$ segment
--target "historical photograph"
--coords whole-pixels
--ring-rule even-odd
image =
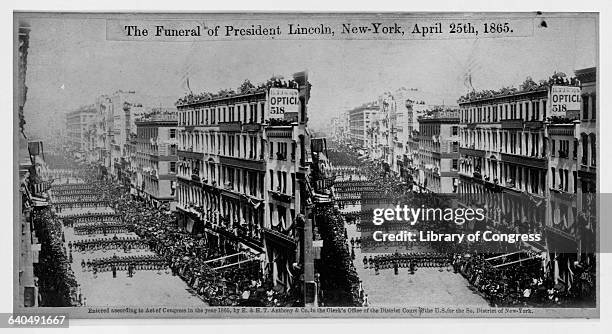
[[[546,316],[540,309],[574,310],[574,316],[598,316],[598,141],[598,15],[594,13],[493,13],[303,14],[293,13],[173,14],[31,13],[15,13],[14,87],[15,309],[60,308],[81,318],[275,316],[246,310],[272,309],[295,317],[376,316],[414,317]]]

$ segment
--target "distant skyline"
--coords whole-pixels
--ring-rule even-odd
[[[27,132],[37,134],[62,123],[65,113],[82,105],[94,103],[97,96],[120,90],[133,90],[149,99],[146,104],[172,104],[186,93],[182,80],[187,72],[192,91],[196,93],[204,91],[215,92],[224,88],[237,88],[246,78],[257,85],[274,75],[285,75],[307,69],[312,86],[309,113],[312,126],[320,128],[343,111],[373,100],[386,91],[393,91],[401,87],[416,88],[438,100],[427,103],[454,105],[459,97],[467,92],[464,82],[465,73],[470,67],[474,89],[496,89],[506,86],[517,86],[529,75],[535,80],[545,79],[558,70],[572,76],[576,69],[597,66],[597,21],[595,16],[586,15],[582,18],[547,18],[547,28],[534,27],[534,35],[530,37],[498,38],[471,40],[353,40],[335,41],[312,40],[304,41],[290,40],[187,42],[134,42],[106,41],[105,19],[27,19],[31,27],[26,82],[28,88],[27,101],[24,109]]]

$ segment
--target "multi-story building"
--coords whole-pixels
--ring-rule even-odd
[[[353,109],[349,111],[349,129],[350,133],[349,138],[352,143],[362,149],[368,148],[371,144],[368,138],[372,136],[371,130],[369,130],[376,114],[379,112],[380,108],[376,102],[372,102]]]
[[[580,69],[575,72],[577,78],[581,84],[581,92],[580,131],[579,142],[582,147],[578,149],[579,157],[578,156],[579,165],[576,167],[578,176],[577,187],[577,207],[579,214],[579,228],[574,230],[580,231],[589,231],[590,237],[586,237],[587,233],[577,241],[579,253],[593,253],[596,251],[592,245],[594,239],[594,231],[597,231],[598,212],[597,165],[597,137],[598,127],[596,121],[598,117],[597,112],[598,111],[596,94],[597,90],[597,67]],[[588,258],[587,261],[593,260]]]
[[[76,156],[80,158],[85,158],[86,153],[88,152],[90,140],[90,132],[91,130],[89,126],[93,122],[96,117],[96,111],[93,105],[89,105],[77,109],[66,114],[67,141],[70,148],[74,151]]]
[[[587,205],[586,200],[589,196],[582,196],[583,193],[597,193],[597,136],[597,103],[596,94],[597,86],[596,75],[597,69],[593,67],[576,71],[576,76],[581,84],[581,98],[582,102],[580,116],[580,127],[578,140],[582,148],[577,151],[580,155],[579,159],[578,178],[578,192],[581,196],[579,203],[579,209]]]
[[[222,250],[246,249],[260,257],[263,271],[274,283],[290,288],[297,279],[293,263],[299,263],[298,254],[301,233],[295,218],[305,212],[305,199],[301,196],[306,186],[303,181],[307,172],[309,136],[306,127],[306,109],[309,93],[309,85],[305,75],[295,75],[293,81],[283,85],[277,83],[247,90],[240,93],[209,96],[205,98],[180,101],[178,105],[178,170],[177,207],[179,215],[179,225],[191,233],[203,233],[211,244]]]
[[[581,125],[579,120],[563,119],[565,120],[556,120],[547,124],[546,129],[547,138],[550,146],[550,151],[548,155],[549,176],[547,182],[547,186],[550,192],[551,212],[551,226],[555,226],[561,229],[567,230],[573,225],[576,217],[577,207],[576,194],[578,190],[578,177],[577,170],[580,151],[579,149],[580,143],[578,139]]]
[[[349,118],[349,111],[343,111],[340,115],[332,120],[332,140],[339,142],[344,142],[348,140],[350,135]]]
[[[392,155],[392,159],[390,162],[391,169],[404,180],[409,181],[415,171],[417,158],[419,150],[418,136],[419,126],[418,119],[428,111],[435,109],[436,105],[427,104],[425,100],[429,101],[435,98],[416,88],[408,88],[402,87],[392,93],[394,104],[390,118],[393,138]]]
[[[112,108],[108,111],[112,113],[112,138],[110,142],[111,150],[111,166],[110,170],[111,174],[115,176],[126,184],[129,184],[129,176],[127,172],[128,167],[128,163],[126,151],[128,148],[128,144],[135,128],[135,120],[146,112],[139,97],[134,91],[124,91],[120,90],[110,95],[110,101]]]
[[[96,158],[95,160],[103,167],[107,170],[111,168],[111,148],[110,144],[114,136],[113,129],[113,107],[110,98],[106,95],[101,95],[96,99],[95,106],[97,114],[94,125],[95,129],[95,145],[92,149]]]
[[[348,121],[348,112],[343,112],[340,116],[332,118],[330,125],[330,132],[331,138],[335,141],[339,142],[343,142],[347,140],[349,132]]]
[[[533,83],[518,90],[514,89],[460,100],[461,112],[461,135],[460,192],[468,200],[464,203],[476,203],[487,210],[487,215],[492,223],[512,231],[528,230],[543,232],[543,243],[527,243],[530,249],[546,254],[544,268],[556,283],[569,283],[577,261],[582,260],[580,254],[593,251],[593,226],[585,215],[594,214],[596,210],[580,207],[586,203],[591,206],[594,202],[581,200],[582,181],[580,177],[585,176],[585,189],[594,191],[595,173],[594,149],[590,150],[591,138],[588,128],[593,129],[593,146],[595,142],[594,133],[596,129],[591,101],[595,101],[594,68],[576,71],[578,81],[556,74],[546,82]],[[580,100],[580,90],[577,86],[578,82],[582,83],[582,104]]]
[[[548,88],[544,87],[501,96],[481,98],[460,102],[461,112],[460,120],[461,134],[461,159],[460,170],[463,192],[469,193],[478,192],[475,188],[483,184],[472,180],[483,180],[500,186],[509,191],[519,192],[524,191],[543,198],[546,194],[546,183],[547,167],[544,125],[547,115]]]
[[[176,205],[175,198],[177,162],[177,113],[169,113],[156,113],[142,117],[135,122],[136,130],[134,159],[130,160],[130,170],[135,178],[136,187],[132,192],[149,203],[156,207],[164,206],[173,211]],[[132,150],[132,146],[128,145],[128,151]]]
[[[456,110],[436,110],[427,115],[419,118],[419,134],[418,138],[419,148],[419,175],[416,181],[422,188],[431,192],[449,194],[457,192],[458,182],[460,137],[459,136],[459,112]]]
[[[20,132],[17,136],[19,154],[18,152],[19,190],[14,202],[14,211],[20,213],[19,228],[19,265],[18,282],[19,290],[15,297],[20,307],[31,307],[38,306],[38,288],[34,268],[38,260],[36,255],[41,246],[36,237],[34,231],[31,213],[33,209],[33,203],[29,184],[34,176],[30,172],[35,165],[30,151],[30,147],[24,134],[25,117],[23,111],[27,96],[26,77],[30,27],[20,21],[19,26],[18,71],[17,84],[18,95],[17,100]]]
[[[387,92],[379,96],[377,103],[375,104],[379,106],[379,112],[375,115],[375,119],[370,123],[369,134],[369,144],[368,155],[373,159],[381,162],[385,164],[385,168],[389,168],[393,163],[394,158],[392,150],[393,150],[393,135],[396,118],[396,102],[394,96]]]

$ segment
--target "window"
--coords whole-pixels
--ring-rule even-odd
[[[591,133],[589,136],[590,138],[591,157],[591,164],[592,166],[596,166],[596,144],[595,135]]]
[[[551,156],[555,156],[556,152],[555,154],[556,146],[556,141],[553,139],[551,142]]]
[[[591,119],[595,120],[596,118],[596,95],[592,95],[591,98]]]
[[[170,138],[176,138],[176,129],[170,129],[170,130],[169,134]]]
[[[172,173],[176,173],[176,162],[170,162],[170,172]]]
[[[588,103],[589,96],[587,95],[583,95],[582,98],[582,119],[588,119],[588,109],[589,101]]]
[[[458,128],[457,126],[453,126],[452,129],[452,135],[454,136],[458,135]]]
[[[458,170],[458,160],[456,159],[452,159],[452,170]]]
[[[551,167],[551,177],[552,175],[551,185],[553,189],[556,187],[556,179],[555,168],[553,167]]]

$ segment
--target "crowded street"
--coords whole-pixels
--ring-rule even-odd
[[[545,274],[542,267],[543,256],[524,245],[515,244],[492,250],[485,248],[483,244],[437,243],[403,244],[384,242],[374,242],[371,232],[377,228],[371,223],[373,204],[387,198],[396,203],[409,203],[414,207],[439,203],[440,199],[437,194],[427,191],[419,184],[406,183],[405,178],[389,170],[383,163],[362,159],[356,149],[341,144],[329,153],[332,166],[329,170],[335,179],[337,208],[327,208],[328,221],[338,225],[332,232],[332,238],[341,242],[336,247],[341,248],[338,252],[346,258],[348,275],[351,279],[351,287],[354,303],[364,306],[435,305],[513,306],[530,305],[562,306],[581,298],[592,285],[592,279],[589,273],[593,268],[586,261],[576,264],[580,272],[579,279],[573,282],[575,288],[570,291]],[[420,222],[420,229],[441,229],[433,222]],[[512,232],[515,227],[507,226],[507,231]],[[484,229],[489,228],[484,225],[477,228]],[[400,224],[397,229],[406,229]]]
[[[488,306],[488,302],[470,286],[469,282],[460,274],[454,273],[450,265],[442,267],[420,267],[412,273],[409,268],[399,268],[397,275],[392,268],[382,269],[378,271],[362,263],[362,258],[385,254],[362,253],[361,247],[357,246],[354,250],[355,257],[354,264],[362,284],[362,288],[367,299],[367,304],[372,307],[387,306],[404,306],[408,305],[433,306],[459,305],[464,306]],[[346,224],[348,239],[353,239],[361,238],[361,232],[358,232],[355,224]],[[402,252],[408,252],[406,249],[394,248],[389,247],[389,253]],[[411,249],[409,252],[427,252],[432,250],[424,247],[423,249]]]
[[[134,305],[207,305],[179,277],[173,276],[165,263],[154,266],[144,266],[145,258],[157,257],[155,252],[151,251],[137,234],[124,230],[112,230],[109,226],[109,231],[94,230],[90,228],[97,223],[74,223],[64,227],[65,246],[69,251],[72,270],[79,285],[78,298],[81,306]],[[90,207],[83,207],[76,204],[72,207],[62,208],[59,215],[65,222],[74,217],[96,214],[114,214],[114,210],[108,206]],[[112,265],[104,267],[86,264],[92,263],[97,260],[116,260]],[[59,181],[63,185],[84,185],[81,180],[74,178]],[[70,192],[70,186],[63,186],[62,190],[52,191],[53,195],[62,196]],[[122,246],[110,246],[106,241],[112,240],[125,240]],[[131,260],[135,265],[123,266],[118,264],[121,259]],[[79,227],[89,227],[87,232],[75,233],[75,229],[79,230]],[[109,218],[101,224],[113,222]],[[84,242],[92,246],[84,248]]]

